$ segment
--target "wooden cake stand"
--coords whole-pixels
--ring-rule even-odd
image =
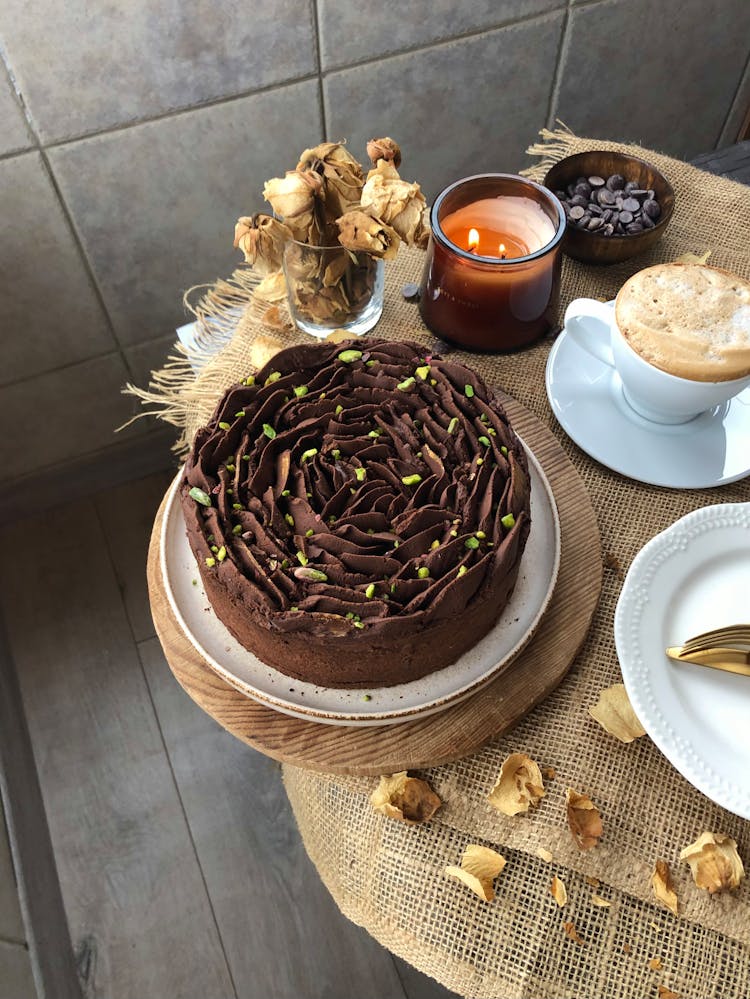
[[[169,666],[183,688],[197,704],[236,737],[265,754],[286,763],[321,772],[361,775],[376,775],[448,763],[473,752],[514,725],[561,682],[586,637],[601,591],[602,567],[597,521],[583,482],[548,428],[521,404],[499,392],[512,423],[537,458],[550,483],[557,505],[561,528],[561,562],[556,587],[546,611],[531,641],[494,680],[469,698],[435,714],[409,722],[381,727],[341,727],[293,718],[249,698],[220,678],[203,660],[179,626],[165,594],[159,558],[160,539],[166,496],[157,514],[151,537],[147,568],[150,602],[155,626]]]

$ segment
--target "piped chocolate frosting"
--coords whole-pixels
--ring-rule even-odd
[[[189,537],[213,609],[241,643],[281,672],[325,686],[376,686],[408,681],[452,662],[492,626],[510,595],[529,528],[529,486],[526,456],[503,411],[477,374],[464,366],[426,353],[418,343],[361,340],[287,348],[275,356],[261,371],[226,392],[208,426],[197,432],[180,491]]]

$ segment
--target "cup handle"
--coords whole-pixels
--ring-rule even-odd
[[[610,339],[610,330],[614,315],[612,307],[596,300],[582,298],[572,301],[565,312],[564,326],[567,333],[578,346],[611,368],[615,365]]]

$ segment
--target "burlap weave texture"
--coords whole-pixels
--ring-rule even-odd
[[[424,774],[446,804],[429,825],[414,829],[373,814],[368,801],[373,779],[323,776],[285,766],[284,780],[308,852],[342,910],[399,955],[462,995],[481,998],[604,996],[625,999],[654,995],[660,982],[687,998],[743,999],[750,990],[750,881],[734,894],[713,898],[695,888],[677,855],[705,829],[732,835],[750,869],[750,824],[716,806],[686,782],[646,737],[624,746],[602,731],[586,711],[603,688],[621,679],[611,628],[624,572],[645,542],[683,515],[707,504],[750,501],[749,481],[701,491],[660,489],[626,479],[590,460],[557,426],[546,399],[543,376],[551,339],[517,355],[469,355],[440,343],[423,327],[416,307],[399,295],[402,284],[420,278],[422,255],[404,251],[388,266],[385,311],[376,333],[394,339],[411,338],[475,367],[488,382],[501,386],[552,427],[586,485],[598,518],[606,560],[602,599],[584,647],[564,684],[513,730],[470,757]],[[565,155],[607,145],[651,160],[668,176],[676,192],[676,211],[666,236],[649,254],[613,267],[594,268],[565,259],[560,310],[576,297],[612,298],[627,276],[647,265],[711,249],[710,262],[750,279],[750,189],[712,177],[685,164],[638,147],[607,144],[558,132],[532,151],[544,159],[528,172],[540,180],[550,164]],[[269,336],[281,346],[304,339],[301,333],[264,328],[253,308],[246,310],[230,343],[181,397],[187,440],[208,416],[222,390],[253,367],[259,340]],[[556,772],[539,807],[529,815],[506,818],[485,803],[503,758],[520,750]],[[458,863],[465,846],[474,841],[495,847],[509,859],[493,903],[484,904],[441,873],[446,865]],[[565,786],[589,793],[601,810],[605,833],[598,848],[583,854],[576,849],[565,822]],[[679,918],[652,904],[650,876],[656,858],[666,859],[675,877],[680,906]],[[553,873],[567,882],[569,904],[560,911],[548,892]],[[608,909],[592,906],[586,876],[600,878],[598,893],[613,903]],[[562,921],[573,920],[585,944],[575,944],[563,932]],[[548,865],[535,854],[540,846],[553,852],[554,862]],[[650,970],[648,959],[659,956],[664,970]]]

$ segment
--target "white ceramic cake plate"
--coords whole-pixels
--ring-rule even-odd
[[[178,492],[182,472],[176,478],[168,495],[160,542],[160,559],[166,594],[180,627],[202,658],[217,674],[241,692],[277,710],[308,721],[351,726],[396,724],[441,711],[474,693],[497,675],[524,648],[540,621],[554,590],[560,559],[560,525],[551,488],[534,456],[528,452],[531,486],[531,516],[532,524],[513,595],[491,632],[452,665],[419,680],[395,686],[357,690],[321,687],[290,678],[261,661],[238,643],[210,608],[187,537]]]
[[[688,781],[716,803],[749,820],[750,813],[750,678],[668,659],[664,650],[708,629],[748,621],[748,594],[750,590],[750,503],[715,505],[694,510],[648,542],[635,558],[626,577],[615,615],[615,640],[625,686],[636,713],[652,740]]]
[[[715,487],[750,475],[750,387],[727,403],[713,409],[684,424],[673,426],[658,425],[641,417],[625,402],[619,376],[614,370],[585,351],[563,330],[550,350],[546,370],[546,387],[550,404],[560,425],[578,446],[601,464],[632,479],[657,486],[692,489]]]

